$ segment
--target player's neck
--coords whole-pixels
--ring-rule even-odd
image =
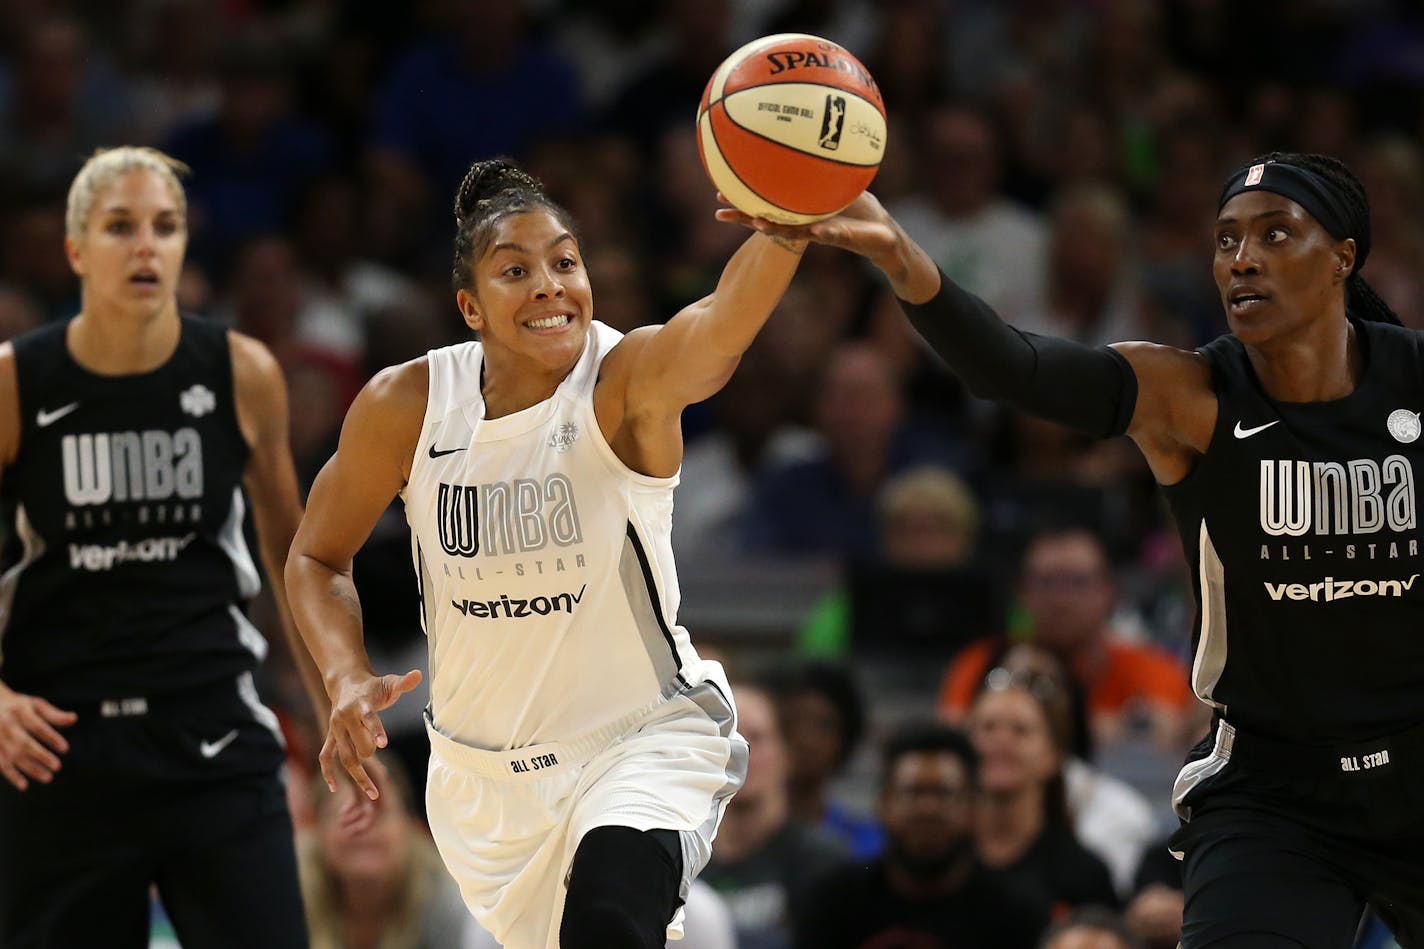
[[[159,309],[145,313],[132,313],[85,306],[67,328],[66,341],[70,354],[85,369],[100,375],[127,375],[152,371],[167,362],[177,347],[182,328],[175,302],[171,302]]]

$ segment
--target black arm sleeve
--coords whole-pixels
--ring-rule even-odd
[[[914,328],[975,396],[1003,403],[1100,438],[1124,434],[1131,420],[1137,398],[1137,378],[1123,355],[1107,346],[1096,348],[1065,339],[1023,332],[1006,324],[985,302],[958,286],[942,273],[939,294],[920,305],[899,301]]]

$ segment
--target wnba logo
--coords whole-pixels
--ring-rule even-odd
[[[201,438],[195,429],[185,427],[173,432],[154,430],[91,434],[66,435],[60,440],[65,498],[71,506],[98,505],[113,501],[163,501],[176,496],[183,499],[201,498],[203,491],[203,470]]]
[[[440,483],[437,492],[437,524],[441,549],[450,556],[473,557],[483,551],[488,556],[523,553],[544,549],[550,543],[565,547],[582,541],[581,526],[574,501],[572,484],[566,475],[555,473],[545,478],[543,483],[529,479],[471,485]]]
[[[1263,459],[1260,463],[1260,517],[1262,529],[1271,536],[1300,536],[1312,532],[1318,535],[1368,534],[1387,528],[1393,532],[1415,529],[1417,522],[1412,466],[1406,457],[1391,454],[1382,463],[1371,459],[1357,459],[1342,463]]]
[[[819,146],[827,150],[836,150],[839,146],[843,130],[847,105],[844,96],[830,94],[826,96],[822,125],[819,138]]]

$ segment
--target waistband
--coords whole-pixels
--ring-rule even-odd
[[[213,709],[228,708],[241,701],[244,688],[250,690],[256,699],[255,686],[251,672],[244,672],[231,678],[225,678],[181,689],[145,694],[117,694],[104,698],[72,701],[60,698],[50,700],[59,708],[76,713],[81,719],[90,718],[114,719],[158,715],[168,715]]]
[[[1218,746],[1228,751],[1231,758],[1248,768],[1264,768],[1289,776],[1305,778],[1341,778],[1353,780],[1394,776],[1405,769],[1420,774],[1424,769],[1424,721],[1400,732],[1356,742],[1321,744],[1303,744],[1275,739],[1242,729],[1222,719],[1218,721]]]
[[[480,749],[463,743],[440,732],[434,723],[428,705],[423,713],[433,753],[442,760],[482,777],[511,780],[538,780],[564,769],[581,766],[669,700],[660,698],[645,706],[583,734],[569,739],[501,750]]]

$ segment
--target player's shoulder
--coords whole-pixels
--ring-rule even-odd
[[[409,410],[417,406],[423,414],[428,395],[431,371],[431,354],[423,354],[408,361],[385,367],[374,374],[363,387],[358,399],[393,410]]]

